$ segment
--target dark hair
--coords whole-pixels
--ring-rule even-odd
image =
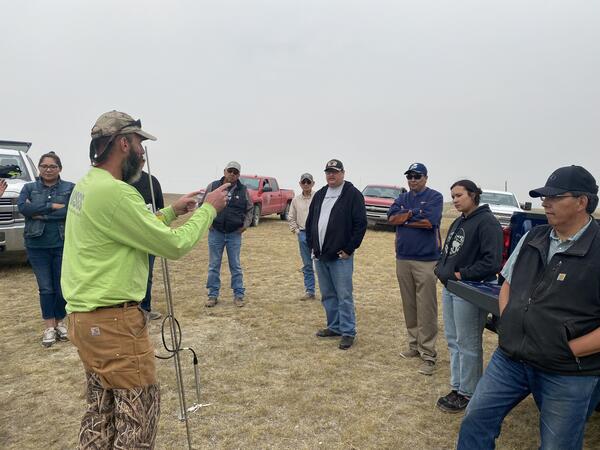
[[[135,133],[128,133],[126,134],[121,134],[105,136],[102,136],[91,140],[89,156],[91,164],[95,166],[102,163],[107,159],[109,154],[117,141],[124,136],[130,145],[132,141],[131,135]],[[110,144],[109,148],[106,147]]]
[[[450,189],[452,189],[457,186],[463,187],[469,194],[473,201],[475,205],[479,205],[480,201],[480,197],[482,190],[472,181],[467,179],[463,179],[455,182]]]
[[[42,161],[46,158],[50,158],[54,160],[57,166],[61,169],[62,169],[62,165],[61,161],[59,157],[53,150],[42,155],[38,163],[38,166],[42,164]]]

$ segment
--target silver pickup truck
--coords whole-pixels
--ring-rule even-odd
[[[24,142],[0,140],[0,169],[3,167],[16,166],[19,170],[11,170],[9,175],[3,174],[9,186],[0,198],[0,262],[17,262],[26,260],[23,234],[24,224],[24,217],[18,212],[17,200],[24,184],[34,181],[38,175],[36,166],[27,154],[32,143]]]

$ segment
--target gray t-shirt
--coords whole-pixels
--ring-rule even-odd
[[[578,240],[589,226],[592,220],[591,216],[588,223],[584,226],[572,236],[563,241],[557,236],[554,229],[552,229],[549,236],[550,238],[550,243],[547,258],[547,263],[551,260],[554,255],[558,253],[564,253]],[[527,232],[518,243],[502,269],[501,274],[506,280],[510,284],[515,263],[524,241],[529,232]]]
[[[327,228],[331,211],[335,203],[341,194],[345,181],[339,186],[334,188],[328,187],[328,188],[322,203],[319,217],[318,224],[319,245],[322,250],[324,241]]]

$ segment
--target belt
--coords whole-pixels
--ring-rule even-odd
[[[139,304],[139,302],[133,301],[128,301],[126,302],[108,306],[102,306],[95,309],[121,308],[135,306],[137,307]]]

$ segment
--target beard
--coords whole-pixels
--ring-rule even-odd
[[[129,152],[127,159],[124,160],[122,164],[122,173],[123,181],[129,184],[132,184],[138,181],[140,178],[144,162],[141,156],[136,153],[132,148]]]

